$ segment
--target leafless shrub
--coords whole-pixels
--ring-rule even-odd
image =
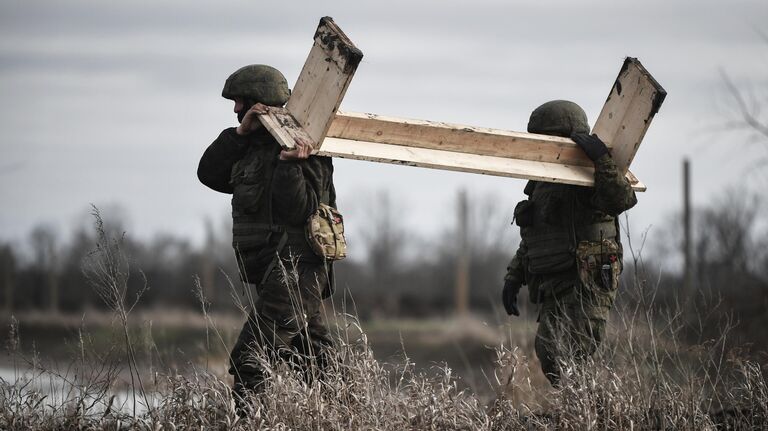
[[[452,370],[443,366],[436,375],[416,371],[415,363],[407,359],[400,364],[388,364],[377,361],[357,320],[344,310],[330,312],[337,338],[336,349],[323,370],[313,368],[309,379],[291,363],[256,350],[254,358],[267,368],[268,379],[263,392],[246,399],[243,416],[238,416],[228,383],[204,369],[185,376],[173,374],[158,378],[152,394],[142,394],[148,410],[125,414],[116,405],[114,391],[104,390],[104,384],[92,384],[97,377],[87,375],[76,384],[85,389],[64,400],[51,401],[47,392],[31,388],[49,374],[38,373],[0,384],[0,429],[215,429],[238,430],[265,429],[496,430],[526,430],[680,429],[684,430],[763,429],[768,425],[768,386],[761,366],[727,350],[728,325],[717,338],[690,345],[679,338],[680,329],[689,323],[678,309],[659,316],[652,302],[659,284],[645,282],[639,268],[626,290],[640,298],[619,310],[605,344],[592,359],[567,357],[561,362],[562,380],[556,389],[533,384],[525,369],[537,367],[529,352],[501,346],[498,350],[498,368],[493,382],[497,397],[487,406],[472,392],[460,389]],[[114,307],[118,318],[124,326],[131,307],[126,305],[125,282],[128,273],[115,242],[105,242],[93,278],[108,287],[101,293]],[[287,290],[296,282],[295,264],[282,267]],[[202,287],[197,282],[195,292],[208,319]],[[209,318],[214,339],[224,341]],[[133,373],[140,379],[134,355],[130,360]],[[124,329],[123,342],[130,346],[132,341]],[[240,306],[245,314],[249,309],[248,298]],[[631,260],[641,262],[638,255]]]
[[[123,334],[124,343],[128,359],[128,370],[130,375],[133,398],[133,411],[136,412],[136,392],[137,386],[145,407],[151,412],[152,406],[143,383],[140,370],[137,363],[135,347],[129,333],[128,316],[148,288],[144,276],[144,288],[137,293],[132,303],[128,303],[128,282],[130,274],[129,258],[124,254],[122,247],[124,235],[118,238],[110,237],[105,230],[103,221],[97,208],[93,207],[92,214],[94,218],[97,232],[97,240],[96,249],[88,254],[83,264],[83,271],[86,278],[103,301],[115,314]]]

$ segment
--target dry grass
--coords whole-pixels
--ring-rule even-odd
[[[38,359],[25,359],[24,367],[32,372],[0,382],[0,429],[126,429],[149,430],[205,429],[238,430],[267,429],[392,430],[586,430],[663,430],[768,429],[768,387],[762,367],[726,349],[727,325],[720,338],[692,344],[681,341],[680,333],[691,324],[690,313],[671,313],[662,318],[654,313],[652,289],[646,293],[643,282],[625,288],[638,294],[631,306],[619,311],[605,344],[596,356],[584,362],[564,360],[562,385],[555,389],[541,385],[541,377],[527,347],[530,340],[509,339],[511,347],[498,346],[496,373],[488,378],[496,397],[485,403],[472,391],[461,389],[451,369],[443,367],[438,373],[419,373],[411,360],[391,365],[375,360],[366,336],[353,316],[342,310],[335,312],[337,348],[326,370],[313,370],[310,380],[286,362],[270,362],[265,355],[258,359],[266,365],[269,377],[264,392],[247,400],[245,416],[237,416],[228,381],[202,370],[185,376],[169,373],[142,374],[135,360],[134,341],[125,329],[131,307],[126,305],[123,286],[126,275],[118,243],[103,237],[99,249],[109,251],[108,260],[93,267],[103,268],[100,289],[115,311],[124,346],[114,351],[129,352],[127,358],[89,352],[87,336],[81,337],[81,354],[65,372],[44,368]],[[126,395],[115,392],[122,366],[133,383]],[[9,351],[17,355],[18,335],[12,324]],[[207,343],[223,343],[212,322]]]
[[[270,365],[270,379],[264,393],[249,400],[246,417],[236,415],[229,383],[214,375],[200,371],[188,376],[168,375],[157,378],[147,397],[152,407],[132,414],[130,397],[123,397],[122,406],[110,391],[109,373],[96,373],[90,376],[68,376],[71,383],[65,391],[59,384],[40,385],[53,377],[39,367],[35,374],[0,384],[0,429],[9,429],[291,429],[333,429],[432,430],[457,429],[473,430],[560,429],[715,429],[728,423],[727,429],[764,429],[768,424],[768,389],[763,372],[756,364],[734,358],[726,360],[716,374],[682,373],[673,361],[685,361],[689,369],[710,364],[714,350],[698,345],[677,358],[667,351],[663,370],[653,359],[656,355],[625,357],[626,339],[616,339],[588,364],[566,364],[563,385],[557,389],[540,388],[525,377],[528,360],[518,350],[498,349],[497,398],[485,405],[472,392],[458,389],[457,381],[448,368],[436,376],[416,372],[413,363],[385,364],[375,360],[364,335],[357,338],[339,340],[337,354],[326,372],[307,383],[303,375],[284,362]],[[349,333],[362,334],[353,319],[348,317]]]

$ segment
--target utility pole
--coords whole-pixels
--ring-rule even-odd
[[[468,206],[466,190],[462,189],[458,193],[457,218],[457,244],[458,248],[457,251],[455,297],[456,315],[466,315],[469,307],[469,283],[470,279],[469,274],[470,254],[468,238]]]
[[[683,289],[684,293],[688,298],[692,294],[693,272],[692,263],[692,227],[690,197],[690,162],[686,157],[683,161],[683,225],[684,233],[683,248],[684,260]]]
[[[4,293],[4,309],[9,317],[13,312],[14,296],[14,278],[16,271],[16,262],[13,250],[10,245],[5,245],[0,248],[0,283],[3,287]]]

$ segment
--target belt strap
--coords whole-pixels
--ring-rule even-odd
[[[266,281],[269,275],[276,266],[279,258],[280,253],[287,243],[288,235],[288,231],[283,231],[275,251],[275,255],[267,267],[261,281],[260,280],[260,285],[263,285]]]

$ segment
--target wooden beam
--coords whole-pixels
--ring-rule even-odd
[[[607,144],[612,147],[612,156],[617,165],[623,172],[627,171],[653,118],[658,111],[666,96],[666,92],[636,58],[628,57],[625,61],[593,128],[593,133],[597,134]]]
[[[309,140],[318,148],[326,134],[363,54],[340,29],[329,16],[321,19],[314,37],[313,45],[285,108],[271,108],[269,113],[259,117],[262,123],[284,148],[294,148],[294,137],[301,136]]]
[[[594,167],[574,166],[555,163],[508,158],[406,146],[342,139],[327,137],[318,155],[343,158],[446,170],[542,181],[587,186],[593,185]],[[635,191],[645,191],[647,187],[628,171],[626,177]]]
[[[593,172],[593,164],[571,139],[558,137],[421,120],[395,118],[371,114],[338,112],[328,132],[328,138],[338,138],[331,149],[323,147],[321,153],[338,157],[478,173],[589,186],[593,184],[592,173],[585,177],[584,172]],[[626,58],[593,130],[606,143],[618,165],[626,174],[635,190],[644,191],[646,187],[627,169],[637,150],[643,137],[666,95],[664,90],[635,58]],[[405,151],[390,146],[404,146],[415,151]],[[439,153],[419,151],[414,149],[435,150]],[[459,162],[461,157],[468,158],[466,163]],[[376,149],[376,144],[388,146]]]
[[[363,54],[328,16],[321,19],[314,37],[314,43],[285,108],[271,108],[268,114],[260,116],[260,120],[283,147],[293,148],[297,136],[311,141],[320,154],[387,163],[394,163],[581,185],[592,185],[592,162],[572,140],[564,138],[419,120],[409,120],[370,114],[336,113]],[[627,170],[650,124],[667,94],[635,58],[626,58],[593,130],[610,148],[613,158],[638,191],[646,188]]]
[[[439,122],[388,117],[372,114],[338,112],[328,132],[328,137],[352,140],[455,152],[570,165],[592,167],[593,163],[573,141],[567,138],[453,124]]]

